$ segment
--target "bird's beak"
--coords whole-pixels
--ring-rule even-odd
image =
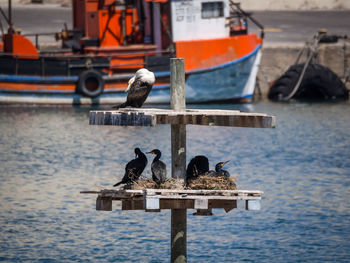
[[[228,163],[229,161],[230,160],[223,162],[222,167]]]
[[[146,154],[153,154],[152,150],[151,152],[146,152]]]
[[[129,80],[128,85],[125,91],[126,92],[128,92],[129,91],[132,84],[135,80],[135,76],[133,77]]]

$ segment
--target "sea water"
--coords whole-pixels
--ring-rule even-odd
[[[133,148],[139,147],[146,152],[158,147],[162,152],[162,160],[166,162],[170,176],[171,158],[170,127],[166,125],[151,127],[132,127],[88,126],[89,108],[57,107],[38,107],[0,106],[0,261],[13,262],[170,262],[170,212],[148,213],[141,211],[121,211],[115,206],[112,212],[95,211],[96,196],[79,194],[84,190],[97,190],[109,188],[123,176],[125,164],[134,157]],[[187,159],[199,154],[208,155],[211,170],[217,162],[230,160],[226,168],[237,180],[239,189],[264,191],[261,211],[245,211],[243,202],[238,202],[238,208],[227,213],[217,208],[212,217],[197,217],[192,215],[193,211],[188,209],[187,248],[188,262],[350,262],[350,105],[346,103],[333,104],[323,103],[310,104],[306,103],[274,104],[265,102],[251,105],[191,105],[187,107],[206,108],[237,109],[245,111],[261,112],[276,115],[276,129],[263,129],[193,126],[187,126]],[[150,176],[150,164],[153,156],[149,156],[149,163],[145,170],[145,176]]]

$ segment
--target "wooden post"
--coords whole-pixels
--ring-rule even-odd
[[[172,160],[172,178],[184,178],[186,169],[186,125],[182,124],[172,124],[171,127],[171,138]],[[170,64],[171,72],[170,79],[171,85],[170,89],[171,93],[171,108],[176,111],[186,111],[185,96],[185,80],[184,63],[184,59],[172,58],[174,59],[170,59]]]
[[[174,263],[187,262],[187,210],[185,209],[172,209],[171,212],[171,262]]]
[[[187,242],[186,238],[187,234],[187,209],[171,209],[171,262],[174,263],[187,262]],[[182,124],[173,124],[171,127],[171,138],[172,160],[172,178],[185,178],[186,166],[186,125]],[[174,58],[170,60],[170,67],[171,71],[170,80],[171,88],[170,86],[171,96],[170,100],[171,104],[171,108],[176,111],[186,111],[185,92],[185,83],[184,58]]]
[[[185,111],[186,109],[185,92],[185,78],[184,63],[184,59],[182,58],[173,58],[171,59],[170,60],[170,68],[171,72],[170,79],[170,100],[171,108],[176,111]]]

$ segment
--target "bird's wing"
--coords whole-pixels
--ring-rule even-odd
[[[126,166],[125,169],[125,174],[122,180],[122,181],[126,181],[126,182],[134,179],[136,171],[136,170],[138,163],[137,159],[132,159],[134,160],[129,161]]]
[[[125,170],[125,176],[123,177],[130,178],[131,180],[135,180],[139,178],[142,173],[144,169],[147,164],[147,161],[145,162],[140,159],[137,158],[132,160],[126,165]]]
[[[230,177],[230,173],[228,171],[224,170],[223,171],[223,176],[228,177]]]
[[[135,106],[131,104],[137,101],[140,105],[141,103],[140,107],[146,99],[148,95],[151,90],[152,86],[148,84],[140,82],[141,81],[135,81],[132,85],[128,93],[127,100],[127,104],[130,105]]]
[[[129,161],[125,167],[125,171],[127,171],[133,168],[137,165],[138,161],[137,163],[137,159],[132,159],[134,160]]]
[[[204,175],[206,175],[210,177],[217,177],[219,175],[216,171],[210,170]]]
[[[163,162],[159,161],[155,163],[152,163],[151,169],[152,171],[152,176],[154,176],[157,180],[161,181],[161,182],[165,180],[166,176],[166,166]]]
[[[187,167],[186,173],[186,177],[190,178],[191,177],[196,177],[205,173],[209,170],[209,162],[207,157],[203,156],[195,156],[194,159],[193,157]]]

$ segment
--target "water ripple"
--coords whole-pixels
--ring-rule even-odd
[[[151,213],[123,211],[103,212],[95,211],[95,197],[78,194],[81,190],[109,188],[123,176],[125,163],[133,157],[133,147],[139,147],[146,152],[158,147],[163,153],[163,159],[171,168],[170,126],[146,127],[141,129],[136,127],[101,127],[88,125],[88,108],[12,107],[0,107],[0,261],[13,262],[168,262],[170,258],[170,212]],[[261,212],[244,211],[244,204],[239,203],[239,208],[229,213],[217,209],[212,217],[192,217],[193,210],[188,212],[188,262],[348,262],[350,255],[350,204],[347,199],[350,194],[350,109],[348,104],[278,104],[262,103],[253,105],[193,105],[198,108],[209,107],[264,112],[277,116],[277,129],[259,129],[187,126],[187,160],[198,154],[207,154],[212,169],[216,162],[230,160],[227,168],[233,176],[238,176],[239,189],[259,189],[265,191]],[[144,174],[150,176],[149,166]]]

